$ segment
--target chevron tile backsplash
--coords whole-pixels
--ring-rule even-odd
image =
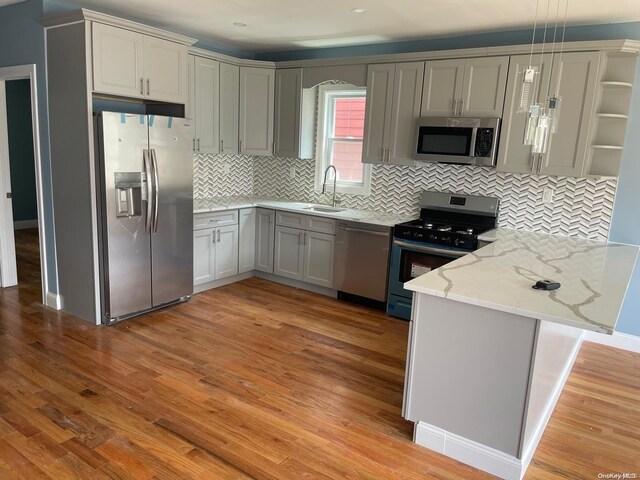
[[[499,173],[495,169],[443,164],[425,164],[419,167],[373,165],[371,192],[370,196],[350,195],[337,195],[343,207],[413,215],[419,212],[418,201],[423,189],[461,193],[501,197],[499,226],[604,240],[608,237],[617,181],[609,178],[594,179]],[[315,161],[309,160],[233,155],[201,155],[194,156],[194,194],[196,198],[227,196],[259,196],[281,198],[313,203],[328,203],[331,197],[314,191]],[[555,192],[554,203],[543,204],[542,197],[544,187],[552,188]],[[296,170],[296,176],[293,180],[289,176],[292,165]],[[226,165],[230,173],[225,174]]]

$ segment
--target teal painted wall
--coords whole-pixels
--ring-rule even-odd
[[[53,216],[53,205],[49,143],[48,114],[46,79],[46,61],[45,32],[39,20],[43,13],[43,0],[28,0],[23,2],[0,8],[0,67],[5,67],[29,64],[35,64],[37,81],[39,126],[40,134],[40,149],[42,168],[41,174],[43,181],[42,185],[44,208],[42,213],[45,226],[45,247],[47,256],[48,280],[49,292],[58,294],[57,269],[55,251],[55,238]]]
[[[37,219],[37,205],[33,143],[33,137],[30,90],[30,80],[15,80],[6,82],[6,93],[11,184],[13,213],[14,221],[32,220]]]

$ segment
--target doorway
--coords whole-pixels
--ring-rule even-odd
[[[37,106],[37,89],[35,64],[15,67],[0,68],[0,286],[4,288],[18,286],[21,294],[27,292],[46,304],[47,282],[44,223],[42,216],[41,164]]]

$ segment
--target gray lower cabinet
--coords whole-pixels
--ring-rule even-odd
[[[206,228],[194,231],[194,286],[229,277],[238,274],[238,225],[228,225],[216,228]]]
[[[195,214],[193,223],[194,227],[194,250],[193,254],[194,270],[194,286],[233,276],[238,274],[238,238],[239,234],[238,215],[238,209],[218,212]]]
[[[333,282],[334,276],[333,263],[335,247],[335,234],[325,233],[280,225],[277,225],[275,231],[275,257],[274,274],[285,277],[333,289]],[[303,225],[308,228],[313,228],[312,216],[298,215],[292,214],[301,218]],[[321,223],[321,229],[328,227]],[[325,223],[328,219],[319,219]],[[331,221],[335,229],[335,221]]]
[[[274,251],[275,229],[275,211],[269,209],[255,208],[255,251],[254,270],[270,273],[274,273]]]
[[[247,208],[239,210],[239,250],[238,273],[244,273],[254,270],[255,266],[256,234],[256,208]]]

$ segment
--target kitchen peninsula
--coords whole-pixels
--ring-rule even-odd
[[[405,284],[406,288],[415,292],[410,335],[403,412],[405,418],[416,423],[413,441],[428,448],[504,478],[519,479],[524,475],[581,345],[584,329],[611,335],[615,327],[638,254],[638,247],[498,228],[481,236],[479,240],[490,244],[470,254]],[[560,289],[548,291],[532,289],[532,285],[544,278],[562,283]]]

